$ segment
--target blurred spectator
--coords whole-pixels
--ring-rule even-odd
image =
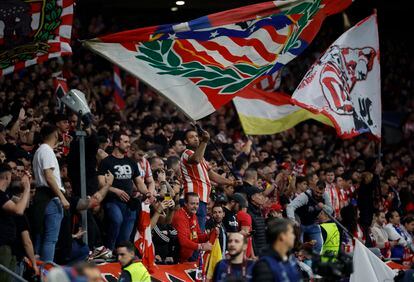
[[[251,217],[252,221],[252,232],[251,230],[253,241],[253,246],[254,254],[259,255],[265,249],[266,245],[266,228],[265,219],[263,215],[261,210],[266,200],[262,190],[256,187],[252,187],[248,190],[247,195],[249,204],[248,205],[248,213]]]
[[[2,231],[0,237],[0,264],[14,272],[16,268],[16,259],[12,250],[14,241],[16,240],[17,236],[20,236],[20,230],[17,230],[14,218],[15,215],[23,215],[29,200],[30,184],[29,176],[23,176],[21,183],[23,187],[23,194],[22,198],[15,202],[10,199],[7,193],[7,190],[11,182],[11,168],[6,164],[0,164],[0,228]],[[12,281],[8,274],[2,271],[0,274],[0,281]]]
[[[118,260],[122,267],[122,271],[118,280],[118,281],[123,282],[132,282],[137,281],[148,282],[152,281],[150,275],[144,265],[140,262],[134,262],[135,256],[135,247],[131,242],[127,241],[122,242],[117,244],[116,249]]]
[[[221,260],[216,266],[213,278],[213,281],[221,282],[222,281],[241,281],[248,280],[252,278],[253,261],[249,260],[246,261],[247,238],[240,233],[234,232],[228,235],[227,249],[229,258]]]
[[[275,219],[270,222],[266,231],[267,236],[271,249],[267,251],[265,255],[261,256],[253,268],[252,276],[258,281],[300,281],[301,279],[296,260],[291,256],[289,256],[289,252],[294,246],[295,237],[292,223],[286,219]]]

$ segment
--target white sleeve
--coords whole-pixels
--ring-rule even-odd
[[[286,210],[288,219],[295,220],[295,210],[307,204],[309,199],[308,200],[308,196],[304,193],[302,193],[296,197],[287,207]]]
[[[42,171],[46,169],[54,169],[56,166],[56,157],[53,152],[54,151],[48,150],[42,150],[40,153],[39,158]]]

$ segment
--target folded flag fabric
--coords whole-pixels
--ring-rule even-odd
[[[220,260],[222,260],[222,254],[219,238],[217,237],[214,242],[211,252],[208,259],[208,264],[206,274],[206,278],[211,280],[213,278],[215,267]]]
[[[74,0],[37,0],[31,1],[9,0],[5,1],[0,1],[0,20],[3,24],[0,27],[0,76],[5,75],[24,68],[47,60],[53,58],[71,54],[70,42],[72,29]]]
[[[304,77],[292,96],[292,101],[297,105],[317,113],[322,113],[328,117],[334,125],[339,136],[343,138],[350,138],[363,133],[370,133],[377,138],[381,138],[381,101],[379,47],[378,28],[375,14],[360,22],[340,36],[328,49],[322,57],[316,61]]]
[[[142,208],[141,212],[139,216],[137,228],[134,240],[134,244],[142,257],[142,262],[150,273],[153,273],[155,270],[155,251],[154,246],[152,242],[151,223],[150,212],[150,205],[144,201],[142,204]]]
[[[113,76],[114,84],[114,96],[115,104],[117,105],[118,109],[123,110],[125,107],[124,92],[122,86],[121,76],[119,67],[115,65],[114,66],[114,78]]]
[[[281,69],[276,72],[270,75],[268,75],[266,76],[255,85],[252,87],[265,91],[270,92],[274,92],[278,90],[280,86],[281,83],[282,69]]]
[[[353,272],[350,278],[350,282],[371,281],[393,281],[396,274],[393,270],[365,246],[358,240],[355,240],[355,250],[353,256]]]
[[[299,107],[292,104],[291,97],[287,94],[280,92],[268,92],[250,87],[242,91],[238,96],[233,99],[233,102],[237,111],[245,134],[254,135],[265,135],[278,133],[289,129],[293,127],[304,120],[313,119],[328,125],[332,126],[331,121],[325,116],[321,114],[314,114],[305,109]]]
[[[342,11],[350,4],[352,0],[286,0],[261,3],[218,13],[187,22],[149,27],[109,35],[86,41],[85,46],[126,70],[167,98],[192,119],[197,120],[209,115],[221,106],[227,103],[241,90],[258,82],[266,76],[273,74],[303,51],[314,38],[326,16]]]

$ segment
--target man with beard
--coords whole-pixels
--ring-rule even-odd
[[[277,218],[269,222],[266,232],[267,238],[271,248],[263,255],[255,265],[253,269],[252,276],[254,277],[254,281],[268,282],[295,282],[302,281],[298,268],[297,262],[293,255],[289,255],[290,250],[294,247],[295,236],[292,223],[289,220]]]
[[[223,254],[225,253],[226,244],[227,238],[226,229],[223,223],[223,219],[225,214],[223,210],[224,208],[220,205],[216,203],[216,204],[212,209],[212,216],[206,223],[206,229],[207,233],[209,233],[213,230],[219,231],[218,237],[219,239],[221,249]]]
[[[211,170],[209,165],[204,158],[205,151],[210,137],[209,133],[203,130],[202,135],[200,140],[198,133],[194,130],[187,130],[185,133],[185,138],[184,142],[187,148],[182,154],[181,159],[181,169],[183,180],[184,193],[194,192],[198,194],[200,200],[199,209],[197,212],[198,222],[202,231],[204,232],[207,213],[207,202],[208,202],[211,190],[211,181],[212,181],[220,185],[235,186],[238,182],[234,180],[230,180]]]
[[[249,281],[252,277],[252,272],[254,261],[246,260],[245,257],[245,253],[247,249],[247,237],[245,237],[240,233],[229,233],[227,247],[229,258],[221,260],[216,266],[213,278],[213,281],[217,282],[232,281]]]
[[[152,193],[148,191],[143,179],[140,174],[137,163],[131,159],[125,156],[130,148],[129,136],[123,133],[115,132],[113,136],[113,141],[114,149],[112,153],[101,162],[98,173],[99,186],[101,190],[106,184],[105,175],[109,170],[114,176],[114,181],[105,200],[104,206],[104,210],[108,220],[108,230],[106,246],[110,251],[114,250],[116,243],[127,240],[130,238],[135,220],[137,207],[142,205],[136,203],[137,200],[132,200],[134,185],[138,188],[139,192],[150,197]]]
[[[172,222],[172,226],[177,230],[177,235],[180,247],[180,255],[179,260],[180,262],[191,261],[196,261],[198,257],[199,251],[211,251],[212,247],[211,243],[208,242],[209,236],[205,233],[201,231],[196,214],[199,207],[199,202],[200,202],[198,194],[191,192],[185,194],[185,200],[184,207],[180,208],[174,215]],[[215,231],[210,234],[215,236]]]
[[[321,230],[321,228],[318,223],[318,217],[322,209],[332,214],[333,210],[331,204],[329,195],[325,188],[325,183],[322,181],[318,181],[316,186],[302,193],[298,196],[288,205],[286,210],[288,218],[296,222],[295,213],[300,220],[301,238],[302,243],[305,235],[311,240],[315,240],[316,242],[313,248],[316,253],[321,253],[323,241]],[[315,200],[314,202],[311,197]]]

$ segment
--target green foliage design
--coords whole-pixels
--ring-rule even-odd
[[[194,79],[198,80],[195,84],[201,87],[216,88],[220,89],[220,94],[233,94],[240,90],[267,71],[272,68],[272,65],[257,67],[244,63],[238,63],[226,68],[222,68],[208,63],[202,64],[197,61],[183,63],[182,59],[173,50],[174,40],[165,40],[140,43],[138,49],[140,53],[136,58],[143,61],[148,62],[150,66],[159,70],[156,74],[165,75],[172,75]],[[249,76],[246,79],[245,75]]]

